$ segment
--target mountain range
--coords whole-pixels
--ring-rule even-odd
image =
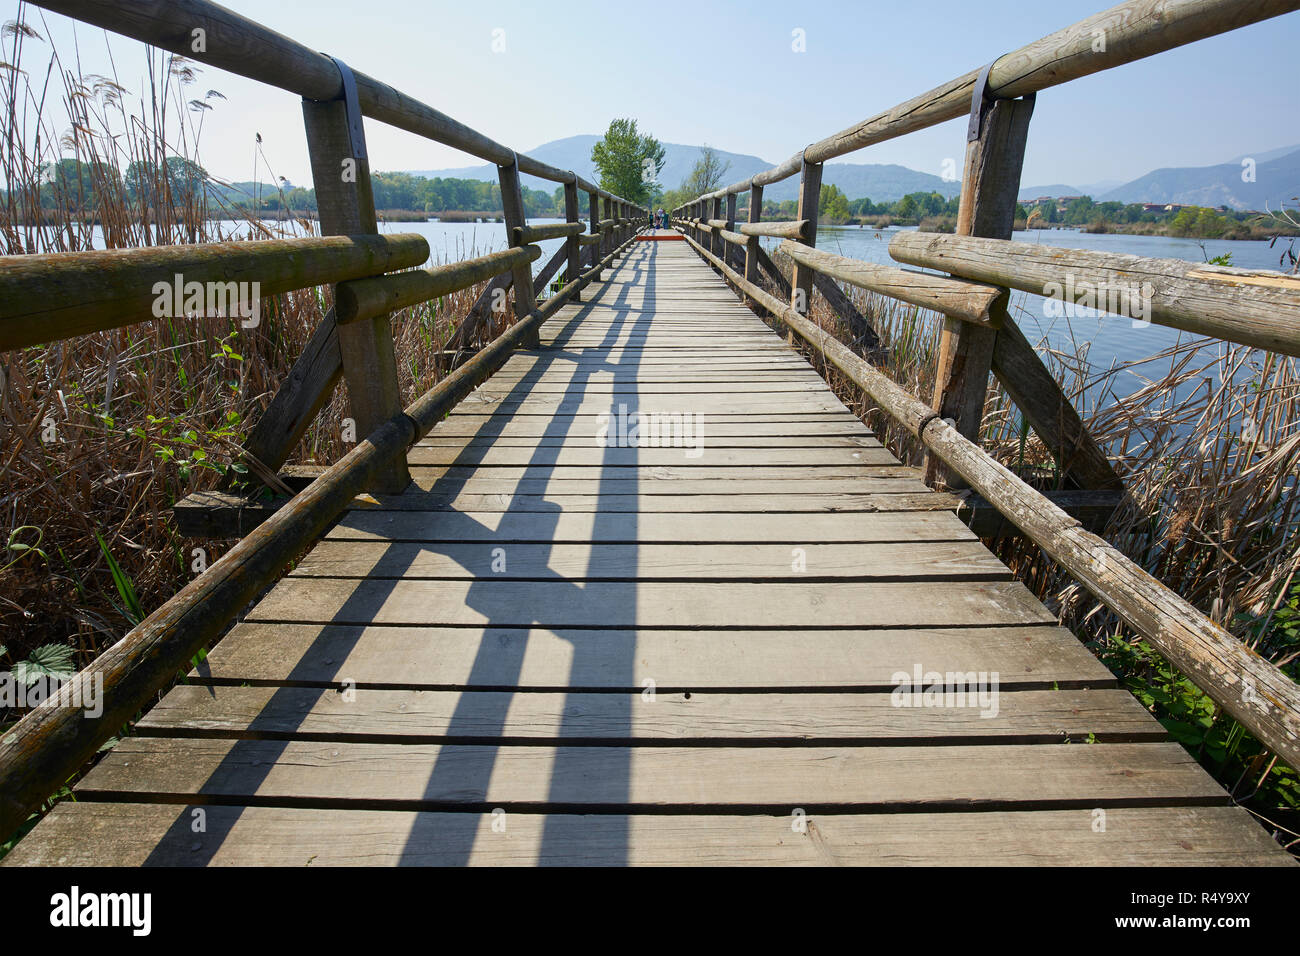
[[[1076,187],[1062,184],[1020,188],[1019,199],[1026,200],[1047,196],[1091,195],[1096,202],[1109,201],[1163,203],[1216,207],[1222,205],[1239,210],[1278,209],[1283,200],[1292,200],[1300,190],[1300,144],[1238,156],[1225,163],[1202,167],[1177,167],[1157,169],[1128,183],[1101,183]],[[1253,161],[1253,168],[1246,166],[1247,159]]]
[[[960,183],[898,165],[827,163],[823,173],[823,183],[837,185],[851,199],[868,197],[878,202],[896,200],[911,192],[936,191],[949,198],[959,192]],[[562,169],[570,169],[591,181],[599,180],[591,160],[591,147],[601,138],[593,135],[578,135],[546,143],[528,152],[534,158]],[[700,147],[663,142],[666,162],[658,179],[666,188],[676,188],[687,178],[700,155]],[[729,165],[723,177],[725,185],[748,178],[776,164],[756,156],[734,153],[715,148],[716,154]],[[409,172],[418,176],[496,181],[497,167],[486,164],[456,168]],[[764,199],[778,201],[797,198],[798,178],[793,177],[765,188]],[[556,184],[525,175],[521,180],[529,188],[553,191]]]
[[[1160,168],[1128,183],[1112,180],[1074,186],[1060,183],[1020,188],[1019,198],[1028,200],[1044,196],[1090,195],[1097,201],[1174,203],[1258,210],[1278,207],[1283,200],[1291,200],[1300,190],[1300,144],[1241,156],[1215,166]],[[837,186],[851,199],[868,197],[877,202],[892,202],[913,191],[938,192],[948,198],[959,193],[961,183],[899,165],[826,163],[822,182]],[[529,152],[533,157],[562,169],[571,169],[591,181],[599,179],[591,161],[591,147],[600,138],[593,135],[579,135],[548,142]],[[663,142],[666,161],[658,179],[667,188],[676,188],[690,173],[700,154],[700,147]],[[719,157],[730,164],[723,177],[725,184],[742,180],[775,165],[759,157],[714,148]],[[495,181],[497,167],[486,164],[451,169],[412,171],[413,175]],[[798,179],[793,177],[765,188],[765,200],[796,199]],[[525,186],[552,191],[556,184],[524,175]],[[1245,159],[1253,159],[1254,182],[1243,179]]]

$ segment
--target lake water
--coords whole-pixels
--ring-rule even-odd
[[[1045,340],[1054,347],[1067,348],[1071,340],[1090,343],[1093,363],[1108,366],[1112,358],[1120,362],[1137,361],[1177,343],[1181,334],[1186,342],[1186,333],[1155,325],[1135,327],[1131,318],[1096,313],[1076,307],[1073,317],[1051,316],[1044,298],[1023,293],[1012,293],[1012,313],[1032,342]],[[1200,240],[1116,234],[1091,234],[1070,230],[1017,231],[1012,238],[1019,242],[1149,257],[1181,259],[1198,263],[1227,253],[1231,255],[1233,267],[1278,270],[1282,246],[1271,248],[1267,241]],[[888,254],[889,239],[901,229],[876,230],[852,227],[820,227],[816,246],[829,252],[877,263],[897,265]]]
[[[1097,375],[1113,366],[1140,362],[1178,345],[1196,341],[1196,337],[1178,330],[1073,306],[1062,316],[1061,303],[1020,292],[1011,293],[1011,313],[1031,342],[1074,356],[1080,346],[1086,346],[1088,363]],[[1284,244],[1273,247],[1266,241],[1201,240],[1117,234],[1089,234],[1074,230],[1056,229],[1014,232],[1014,241],[1060,247],[1200,262],[1229,253],[1234,267],[1278,270]],[[816,246],[826,251],[879,264],[898,265],[888,254],[889,241],[901,228],[819,227]],[[1103,394],[1098,384],[1088,390],[1084,400],[1089,407],[1109,406],[1117,395],[1129,394],[1153,380],[1160,380],[1171,367],[1167,358],[1118,373],[1113,380],[1111,393]],[[1196,366],[1209,362],[1222,347],[1220,342],[1205,341],[1193,362]],[[1174,391],[1175,402],[1203,385],[1199,380]],[[1246,364],[1235,378],[1249,379],[1253,370]],[[770,248],[779,244],[779,240],[763,241]]]

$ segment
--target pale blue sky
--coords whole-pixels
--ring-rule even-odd
[[[663,141],[713,145],[779,162],[806,145],[1106,7],[1105,0],[931,0],[927,2],[649,2],[416,2],[401,0],[228,0],[226,5],[418,98],[523,152],[545,141],[579,133],[599,133],[613,116],[630,116]],[[1294,92],[1294,52],[1300,45],[1300,14],[1291,14],[1040,93],[1032,127],[1023,184],[1088,183],[1106,179],[1129,180],[1160,166],[1207,165],[1300,141]],[[231,179],[251,178],[254,133],[261,133],[273,171],[301,184],[310,179],[299,104],[295,96],[206,67],[195,88],[221,90],[228,98],[207,117],[201,159],[214,174]],[[944,158],[962,156],[965,123],[956,121],[845,156],[841,161],[897,163],[940,175]],[[476,162],[455,150],[366,121],[372,166],[376,170],[441,168]],[[120,80],[138,91],[145,61],[142,45],[114,37],[111,44]],[[80,24],[76,33],[87,72],[107,72],[104,34]],[[65,55],[71,51],[72,21],[46,12],[49,31]],[[805,30],[807,51],[791,50],[794,29]],[[25,65],[30,71],[48,48],[31,46]],[[493,30],[504,29],[505,52],[492,52]],[[9,0],[5,20],[18,8]]]

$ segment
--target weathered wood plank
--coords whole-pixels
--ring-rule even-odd
[[[1057,620],[1019,582],[945,582],[942,586],[919,583],[802,582],[798,583],[590,582],[580,587],[561,581],[352,580],[283,578],[244,619],[251,621],[359,624],[440,624],[461,626],[606,628],[611,627],[795,627],[814,621],[825,627],[932,627],[973,625],[1049,624]]]
[[[761,494],[743,494],[737,491],[688,495],[684,494],[647,495],[603,491],[588,495],[548,492],[544,495],[529,495],[516,491],[489,494],[471,491],[418,493],[378,497],[370,508],[406,513],[429,511],[466,512],[507,511],[511,512],[631,514],[673,513],[743,513],[756,519],[770,514],[827,513],[839,514],[897,512],[956,511],[960,503],[956,497],[925,491],[870,493],[797,493],[793,495]]]
[[[971,531],[950,511],[923,511],[906,513],[766,514],[758,522],[743,514],[666,514],[620,515],[616,519],[599,520],[591,513],[562,512],[546,515],[487,512],[409,512],[366,509],[346,513],[325,536],[327,540],[486,541],[505,543],[515,541],[671,543],[692,542],[745,543],[780,542],[794,544],[849,542],[867,543],[973,539]]]
[[[785,748],[781,747],[500,747],[131,737],[123,740],[74,788],[82,800],[102,794],[169,794],[193,801],[257,799],[265,803],[341,801],[390,809],[422,809],[442,806],[528,808],[557,805],[564,808],[743,807],[788,814],[794,809],[882,809],[1058,807],[1090,808],[1133,804],[1226,805],[1229,797],[1180,745],[1173,743]]]
[[[175,687],[135,727],[141,735],[411,743],[515,743],[529,741],[681,742],[844,745],[903,745],[910,742],[1083,743],[1092,735],[1101,743],[1167,740],[1167,732],[1124,690],[998,692],[978,700],[975,692],[936,706],[899,707],[889,693],[748,694],[680,693],[632,694],[475,692],[362,689],[353,699],[328,688],[217,687],[192,685]]]
[[[911,673],[919,662],[925,671],[999,673],[1002,688],[1114,688],[1117,680],[1071,633],[1057,626],[967,627],[933,629],[819,630],[803,627],[781,630],[603,630],[554,632],[544,629],[308,624],[240,623],[190,675],[191,682],[292,683],[335,686],[352,679],[359,687],[581,689],[643,691],[646,678],[654,681],[659,691],[820,688],[824,689],[893,690],[899,672]]]
[[[427,544],[329,541],[321,543],[294,568],[292,577],[403,578],[465,578],[483,580],[560,579],[571,581],[604,580],[678,580],[682,579],[793,580],[827,578],[878,579],[957,579],[1010,580],[1010,570],[977,541],[880,544],[868,549],[859,546],[814,544],[797,549],[781,545],[588,545],[516,544],[505,547],[484,543],[450,543],[431,548]]]
[[[39,837],[24,840],[5,860],[4,866],[191,866],[203,863],[220,866],[300,865],[325,866],[415,865],[420,866],[623,866],[885,866],[1294,866],[1244,809],[1223,807],[1108,808],[1104,832],[1094,831],[1092,810],[919,813],[908,816],[904,827],[896,814],[840,814],[809,817],[804,832],[795,832],[789,816],[667,815],[566,815],[510,812],[504,833],[493,814],[207,806],[208,834],[191,833],[191,808],[156,804],[61,803],[40,825]],[[558,823],[572,836],[561,841],[552,837]]]

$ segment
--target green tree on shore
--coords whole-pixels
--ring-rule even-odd
[[[600,187],[631,202],[646,204],[659,189],[658,176],[665,162],[665,149],[653,136],[639,133],[635,119],[621,118],[612,120],[603,139],[593,145],[591,157],[600,175]]]

